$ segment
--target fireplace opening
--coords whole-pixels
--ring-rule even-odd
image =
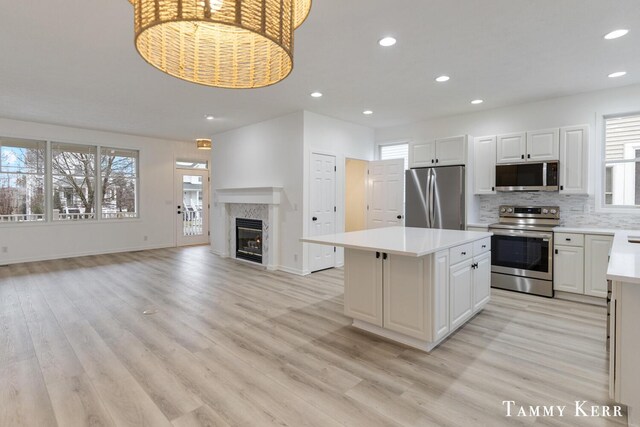
[[[263,246],[263,240],[262,221],[249,219],[236,218],[236,258],[250,261],[262,264]]]

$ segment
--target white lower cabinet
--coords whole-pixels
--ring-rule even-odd
[[[558,291],[577,293],[584,293],[584,250],[582,247],[564,246],[555,246],[554,257],[554,289]]]
[[[585,238],[585,266],[584,289],[584,294],[604,298],[606,298],[608,292],[606,275],[607,273],[609,253],[613,243],[613,236],[603,235],[587,235]]]
[[[383,323],[383,314],[382,292],[383,278],[382,261],[379,253],[367,251],[351,250],[345,250],[345,279],[344,308],[345,315],[360,320],[382,327]]]
[[[451,328],[453,329],[462,324],[473,314],[473,298],[472,294],[473,286],[473,270],[471,261],[464,261],[450,268],[449,290],[450,296],[450,312]]]
[[[609,254],[613,241],[613,235],[586,235],[578,233],[554,233],[554,290],[603,298],[607,298],[607,281],[606,276]]]
[[[351,318],[428,343],[436,343],[460,326],[487,303],[490,297],[490,239],[488,238],[419,258],[352,249],[345,249],[345,278],[344,313]],[[459,260],[456,265],[450,266],[451,259]]]
[[[427,309],[427,292],[429,288],[425,271],[425,264],[429,264],[427,259],[393,255],[386,256],[383,266],[383,299],[384,327],[391,330],[416,338],[427,340],[430,336],[426,316],[430,313]]]
[[[474,258],[474,263],[476,267],[474,271],[473,307],[473,311],[476,312],[482,308],[489,302],[491,289],[491,253],[489,252]]]

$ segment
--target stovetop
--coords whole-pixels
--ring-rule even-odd
[[[535,231],[550,231],[560,224],[560,208],[556,206],[542,206],[538,207],[532,206],[514,206],[504,205],[499,207],[499,223],[491,224],[488,228],[501,229],[515,229]]]

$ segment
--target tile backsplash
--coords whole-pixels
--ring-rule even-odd
[[[556,193],[534,192],[516,192],[512,193],[499,193],[495,195],[479,196],[479,223],[493,223],[498,221],[498,211],[500,205],[560,206],[561,225],[572,227],[591,227],[621,229],[640,229],[640,214],[616,214],[595,212],[595,197],[583,195],[563,195]]]

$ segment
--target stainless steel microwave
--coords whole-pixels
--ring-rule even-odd
[[[552,162],[534,162],[511,164],[501,164],[496,166],[496,190],[505,192],[512,191],[558,191],[559,187],[559,175],[558,161]]]

